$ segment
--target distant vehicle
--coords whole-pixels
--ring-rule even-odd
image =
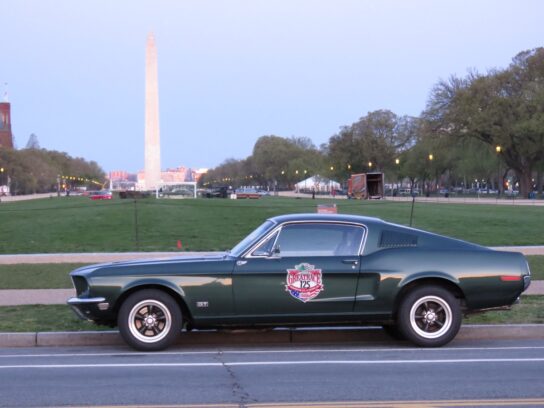
[[[174,198],[176,197],[180,198],[184,197],[188,197],[189,198],[194,197],[194,192],[191,188],[187,187],[180,186],[167,191],[160,191],[159,195],[161,196]]]
[[[360,174],[352,174],[348,182],[348,195],[353,198],[362,199],[381,199],[384,195],[384,173],[362,173]]]
[[[148,351],[161,350],[173,343],[182,333],[182,328],[199,329],[320,325],[382,325],[387,332],[425,347],[438,347],[448,343],[456,336],[464,315],[491,309],[502,309],[515,303],[532,281],[528,264],[522,253],[497,251],[459,240],[382,221],[378,219],[353,215],[319,214],[292,214],[270,218],[227,253],[195,257],[181,256],[164,259],[115,262],[81,267],[70,273],[77,295],[67,301],[79,317],[103,325],[118,326],[123,339],[135,349]]]
[[[248,188],[246,189],[237,189],[236,192],[236,198],[239,199],[257,199],[261,198],[262,194],[259,193],[256,189]]]
[[[123,191],[119,192],[119,197],[122,199],[134,199],[147,198],[151,197],[151,193],[146,191],[138,191],[126,190],[128,191]]]
[[[91,200],[110,200],[112,199],[112,195],[111,191],[110,191],[102,190],[104,191],[92,192],[91,192],[89,196]]]
[[[421,193],[420,189],[416,188],[411,189],[409,188],[402,188],[400,189],[399,189],[397,194],[400,196],[410,196],[414,197],[420,195],[421,195]]]
[[[510,196],[515,196],[519,195],[519,191],[517,190],[505,190],[505,195]]]
[[[205,192],[205,197],[208,198],[226,198],[228,197],[230,192],[229,188],[225,186],[220,186],[222,187],[216,187],[209,189]]]
[[[270,196],[270,192],[269,192],[265,190],[253,188],[239,188],[241,189],[236,189],[235,192],[237,196],[237,198],[252,198],[254,199],[259,198],[265,196]]]

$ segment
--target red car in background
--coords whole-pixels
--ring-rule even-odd
[[[112,199],[112,195],[111,191],[96,191],[98,192],[93,192],[89,194],[90,199],[93,200],[110,200]]]

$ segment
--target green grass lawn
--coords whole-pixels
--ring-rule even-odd
[[[86,264],[62,263],[54,263],[52,264],[26,264],[0,265],[0,289],[65,289],[72,288],[72,283],[69,274],[70,271]]]
[[[315,212],[317,204],[332,202],[328,200],[292,199],[270,197],[259,200],[141,200],[135,205],[133,201],[114,200],[110,202],[96,202],[80,197],[71,197],[0,204],[0,254],[23,253],[149,251],[174,251],[178,240],[182,242],[184,250],[223,250],[232,247],[250,231],[270,216],[289,213]],[[514,245],[544,245],[544,207],[416,203],[413,226],[489,246]],[[66,306],[32,306],[0,307],[0,332],[24,331],[94,330],[100,327],[78,320]],[[0,289],[72,288],[68,272],[84,264],[20,264],[16,265],[0,265]],[[352,201],[338,200],[338,212],[380,217],[388,221],[409,225],[411,204],[385,201]],[[527,297],[510,312],[494,312],[470,317],[464,323],[544,323],[544,296]],[[544,256],[530,256],[529,260],[534,280],[544,279]]]
[[[232,247],[249,232],[270,216],[288,213],[315,212],[317,203],[331,203],[331,200],[320,200],[267,197],[259,200],[227,200],[221,199],[165,200],[146,199],[137,201],[136,206],[132,200],[93,201],[83,197],[56,198],[0,204],[0,253],[104,252],[131,251],[165,251],[176,250],[176,243],[180,239],[184,250],[224,250]],[[413,226],[485,245],[535,245],[544,244],[544,207],[454,204],[416,203]],[[337,200],[338,212],[374,216],[405,225],[409,225],[411,202]]]
[[[0,265],[0,289],[63,289],[72,288],[72,284],[68,274],[70,271],[87,264],[75,264],[67,263],[65,264],[28,264]],[[533,280],[544,280],[544,256],[527,256],[530,265]]]
[[[522,296],[520,304],[514,305],[511,310],[503,311],[492,311],[479,314],[471,315],[463,320],[463,324],[517,324],[521,323],[544,324],[544,296]]]
[[[544,256],[527,256],[526,258],[527,258],[529,263],[532,276],[532,280],[544,280]]]
[[[69,308],[63,305],[26,305],[28,306],[0,307],[0,332],[82,331],[89,330],[111,330],[110,328],[95,325],[77,318]],[[463,324],[490,324],[523,323],[544,323],[544,296],[524,296],[520,305],[514,305],[511,311],[490,312],[471,316],[463,320]]]
[[[10,306],[0,307],[0,315],[3,317],[0,320],[0,332],[40,332],[63,331],[109,330],[112,328],[96,325],[90,322],[79,319],[67,305],[25,305],[23,306]]]

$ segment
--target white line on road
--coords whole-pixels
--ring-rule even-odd
[[[441,359],[419,360],[320,360],[298,361],[271,361],[249,362],[201,363],[151,363],[119,364],[50,364],[16,365],[0,365],[0,369],[51,369],[92,368],[156,368],[175,367],[179,368],[192,367],[218,367],[229,366],[233,367],[240,366],[276,366],[299,365],[375,365],[406,364],[463,364],[476,363],[480,364],[485,363],[535,363],[544,362],[544,358],[503,358],[491,359]]]
[[[336,349],[277,349],[245,350],[221,350],[221,349],[206,351],[161,352],[121,352],[99,353],[67,353],[35,354],[10,354],[0,355],[0,358],[30,358],[34,357],[38,358],[75,357],[118,357],[132,356],[136,357],[141,356],[174,356],[201,355],[232,354],[264,354],[315,353],[364,353],[369,352],[373,353],[378,352],[423,352],[427,353],[432,352],[465,351],[485,351],[540,350],[544,349],[544,346],[512,346],[510,347],[470,347],[414,348],[394,348]]]

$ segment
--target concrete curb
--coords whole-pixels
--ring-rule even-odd
[[[179,345],[209,345],[278,344],[352,343],[373,343],[392,340],[380,327],[359,327],[343,328],[314,328],[292,329],[256,330],[211,331],[194,331],[185,333],[180,337]],[[79,346],[110,346],[125,345],[118,331],[87,331],[85,332],[49,332],[27,333],[0,333],[0,347],[56,347]],[[544,339],[544,324],[513,324],[511,325],[463,325],[456,339],[465,340],[486,340],[490,339],[511,340]]]

